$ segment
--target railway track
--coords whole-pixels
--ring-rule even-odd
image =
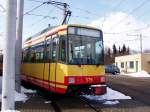
[[[102,110],[97,108],[96,107],[92,105],[90,101],[84,97],[79,97],[79,101],[80,100],[86,104],[92,109],[96,112],[102,112]]]
[[[52,100],[52,105],[55,111],[56,112],[64,112],[70,110],[70,107],[71,107],[71,111],[74,112],[76,112],[80,109],[81,112],[83,111],[86,112],[84,111],[89,112],[102,112],[101,110],[96,108],[92,103],[85,98],[81,97],[72,97],[66,96],[65,98],[58,100]],[[69,102],[72,101],[72,104]],[[71,105],[75,105],[74,106],[70,106]],[[69,100],[71,101],[66,101]],[[68,106],[68,110],[67,108]]]
[[[49,91],[43,90],[43,89],[33,85],[34,86],[23,85],[26,87],[32,89],[36,89],[37,93],[38,96],[41,97],[46,101],[51,101],[51,103],[50,103],[53,108],[53,111],[58,112],[66,112],[64,111],[71,112],[69,111],[74,112],[78,112],[76,111],[85,112],[102,112],[101,109],[94,106],[91,101],[82,96],[78,96],[72,95],[73,96],[65,95],[54,94],[47,92]]]
[[[44,94],[47,92],[40,91],[37,93],[41,95],[39,96],[42,96],[44,99],[49,101],[50,99],[51,103],[51,104],[55,112],[63,112],[67,111],[76,112],[80,110],[80,112],[102,112],[101,109],[97,108],[93,105],[91,101],[82,96],[74,96],[62,95],[48,94]]]

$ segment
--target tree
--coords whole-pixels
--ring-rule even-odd
[[[122,54],[126,54],[127,49],[126,48],[125,44],[123,44],[122,50]]]
[[[111,54],[111,50],[112,49],[108,48],[107,55],[110,56]]]
[[[117,49],[115,43],[113,46],[113,54],[116,55],[117,53]]]
[[[126,53],[129,54],[130,54],[130,48],[128,46]]]

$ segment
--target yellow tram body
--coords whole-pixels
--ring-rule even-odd
[[[98,94],[102,94],[106,93],[105,76],[104,77],[105,71],[103,61],[103,55],[101,55],[101,58],[98,57],[100,53],[103,54],[103,39],[102,39],[101,40],[101,46],[94,43],[96,41],[97,43],[97,37],[95,40],[95,37],[91,38],[89,37],[95,35],[96,36],[100,34],[102,38],[102,31],[98,29],[91,27],[80,25],[64,25],[50,29],[48,29],[34,37],[31,37],[26,40],[24,44],[22,60],[22,65],[21,69],[22,75],[21,77],[23,81],[29,82],[44,88],[50,91],[65,94],[69,91],[70,91],[70,87],[74,90],[73,86],[74,87],[78,87],[82,92],[82,89],[89,88],[94,88],[94,93]],[[101,52],[99,52],[96,48],[92,47],[93,45],[98,46],[96,47],[101,48]],[[72,39],[74,38],[74,40],[70,41],[72,40],[66,39],[71,35],[72,35]],[[99,62],[99,59],[103,62],[101,63],[96,64],[96,61]],[[78,36],[76,36],[76,32],[80,32]],[[90,44],[89,39],[91,39],[91,43],[94,42],[92,43],[94,44]],[[85,40],[83,35],[89,35],[84,37],[86,38]],[[94,54],[97,50],[98,52],[96,55]],[[86,48],[93,49],[90,51]],[[94,57],[98,60],[93,60],[95,59],[92,57]],[[84,57],[84,55],[85,54],[88,56]],[[55,38],[59,40],[55,41]],[[86,46],[83,45],[88,45]]]

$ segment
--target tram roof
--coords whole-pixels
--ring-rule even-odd
[[[30,37],[26,39],[24,44],[28,44],[34,42],[32,41],[40,40],[41,40],[41,41],[45,39],[45,37],[47,37],[51,35],[55,34],[60,31],[63,31],[67,29],[67,27],[84,27],[97,30],[101,30],[100,29],[93,27],[84,25],[74,24],[65,24],[67,25],[53,26],[49,27],[45,29],[44,29],[41,31]]]

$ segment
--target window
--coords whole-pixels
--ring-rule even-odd
[[[50,53],[51,49],[51,45],[50,42],[52,41],[48,40],[47,40],[46,44],[45,53],[45,60],[49,62],[51,54]]]
[[[66,37],[65,36],[61,36],[60,39],[60,46],[59,50],[60,48],[59,52],[60,52],[59,56],[59,60],[63,62],[66,62]]]
[[[36,60],[34,61],[39,62],[43,62],[44,60],[44,54],[43,56],[44,50],[44,43],[40,43],[39,45],[35,47],[35,52]]]
[[[58,40],[58,38],[54,38],[52,44],[52,61],[56,61],[57,57],[57,47],[59,38]]]
[[[40,53],[37,52],[36,55],[36,60],[37,62],[40,58]]]
[[[134,62],[132,61],[130,61],[129,66],[130,68],[134,68]]]
[[[121,62],[121,68],[124,68],[124,62]]]
[[[103,49],[102,36],[101,39],[99,34],[99,37],[82,36],[74,35],[69,35],[69,64],[79,64],[94,65],[103,64],[104,59],[103,58]]]
[[[31,55],[31,47],[27,47],[29,48],[24,49],[23,54],[23,62],[30,62],[31,58],[30,60],[31,56],[30,53]]]
[[[23,57],[23,62],[30,62],[34,63],[39,62],[43,62],[44,60],[44,42],[42,42],[40,43],[35,45],[27,48],[25,49],[24,50],[22,55],[23,55],[22,59]]]
[[[36,61],[36,57],[34,49],[31,54],[31,62],[35,62]]]

